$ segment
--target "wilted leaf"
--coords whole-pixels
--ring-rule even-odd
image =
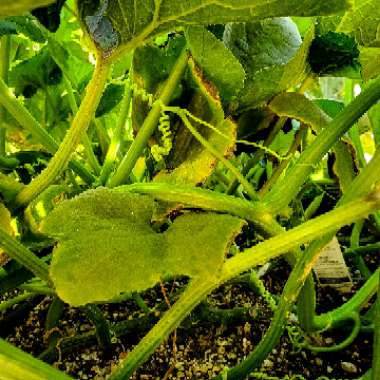
[[[209,213],[192,213],[177,217],[171,226],[163,233],[156,232],[151,225],[152,214],[156,205],[152,198],[108,189],[99,189],[86,192],[71,200],[62,203],[45,219],[44,232],[60,241],[54,252],[50,273],[58,294],[65,301],[76,306],[96,301],[107,301],[123,292],[141,291],[153,286],[164,276],[168,274],[184,275],[196,278],[216,276],[224,261],[227,248],[245,222],[232,216]]]
[[[198,118],[214,126],[219,133],[204,125],[191,120],[193,125],[208,142],[223,156],[228,156],[233,152],[235,145],[237,125],[230,119],[224,119],[224,114],[217,89],[205,77],[203,73],[191,59],[189,63],[192,75],[198,87],[197,91],[195,92],[189,105],[189,111]],[[172,151],[167,160],[167,164],[170,170],[162,171],[153,179],[156,181],[180,184],[197,185],[204,183],[213,171],[218,160],[215,156],[195,139],[185,125],[181,124],[174,138]]]

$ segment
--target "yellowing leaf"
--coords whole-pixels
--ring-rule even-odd
[[[88,191],[71,200],[63,202],[45,218],[43,229],[45,233],[56,238],[60,242],[54,252],[50,274],[58,294],[64,301],[76,306],[97,301],[107,301],[123,292],[141,291],[153,286],[164,276],[168,274],[184,275],[193,278],[212,277],[217,275],[223,263],[229,245],[245,222],[232,216],[209,213],[192,213],[179,216],[165,232],[159,233],[152,228],[151,221],[152,215],[157,203],[150,197],[101,188],[96,190]]]

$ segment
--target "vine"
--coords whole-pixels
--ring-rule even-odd
[[[158,162],[163,161],[163,156],[168,156],[172,148],[172,133],[170,129],[171,128],[170,121],[170,117],[164,108],[161,112],[161,116],[159,120],[158,130],[161,133],[162,145],[155,144],[151,148],[151,152],[154,159]]]

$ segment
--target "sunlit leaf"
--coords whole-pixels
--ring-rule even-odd
[[[359,44],[368,47],[380,47],[380,36],[379,32],[380,24],[380,9],[378,0],[354,0],[354,7],[344,15],[339,26],[338,26],[337,30],[347,33],[353,33]]]
[[[150,197],[104,189],[99,189],[86,192],[71,200],[63,202],[46,218],[43,229],[45,233],[56,238],[59,242],[54,252],[50,273],[58,294],[65,301],[76,306],[96,301],[107,301],[123,292],[140,291],[153,286],[165,275],[183,275],[195,278],[205,278],[217,275],[224,261],[228,247],[245,222],[232,216],[209,213],[190,213],[176,218],[166,231],[162,233],[155,231],[150,223],[156,204]]]
[[[45,6],[52,3],[55,0],[1,0],[0,5],[0,17],[3,16],[18,15],[39,7]]]
[[[105,0],[100,3],[83,0],[77,0],[80,17],[89,34],[99,49],[107,55],[112,54],[115,50],[132,49],[161,33],[172,31],[190,25],[196,24],[200,25],[221,24],[229,22],[245,22],[266,18],[284,16],[309,16],[333,14],[347,9],[350,5],[349,0],[331,0],[327,3],[322,3],[318,0],[306,0],[301,3],[297,0],[276,0],[269,3],[265,0],[192,0],[184,2],[175,0],[156,1],[152,0]]]
[[[244,68],[231,52],[224,46],[223,42],[217,39],[213,34],[203,27],[190,27],[186,29],[186,37],[192,54],[195,60],[209,80],[213,82],[218,89],[222,100],[229,101],[233,97],[237,95],[239,91],[243,88],[245,76]]]

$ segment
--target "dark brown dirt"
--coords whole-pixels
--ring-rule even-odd
[[[208,305],[222,309],[229,309],[235,307],[249,308],[252,318],[230,326],[197,324],[188,329],[180,329],[158,348],[149,361],[143,365],[132,379],[207,379],[218,374],[226,367],[231,367],[246,357],[261,339],[270,322],[272,313],[263,299],[252,292],[246,284],[224,286],[208,298]],[[301,375],[306,379],[316,379],[320,376],[338,379],[356,379],[369,368],[371,363],[372,334],[360,334],[353,344],[346,349],[335,353],[315,354],[305,350],[298,350],[291,342],[286,332],[280,343],[264,362],[261,371],[267,375],[282,378],[286,376]],[[121,359],[125,358],[136,343],[144,336],[144,332],[133,333],[123,337],[106,352],[102,352],[96,345],[76,349],[62,355],[53,365],[78,379],[106,379],[108,375]],[[46,296],[18,325],[7,338],[9,342],[37,356],[46,348],[43,326],[51,300]],[[90,331],[92,327],[80,310],[66,307],[61,322],[60,329],[64,337]],[[115,323],[123,320],[140,317],[143,313],[132,300],[117,304],[102,305],[102,309],[110,322]],[[274,294],[280,294],[290,268],[282,261],[278,261],[274,267],[263,279],[268,289]],[[350,295],[343,295],[330,288],[323,288],[318,295],[318,300],[323,306],[323,312],[345,301]],[[157,302],[165,300],[158,286],[144,295],[145,302],[151,307]],[[347,331],[341,331],[323,337],[325,343],[330,344],[345,338]],[[171,285],[167,284],[166,288],[170,290]],[[261,378],[253,375],[252,379]],[[181,286],[177,282],[175,287]]]

